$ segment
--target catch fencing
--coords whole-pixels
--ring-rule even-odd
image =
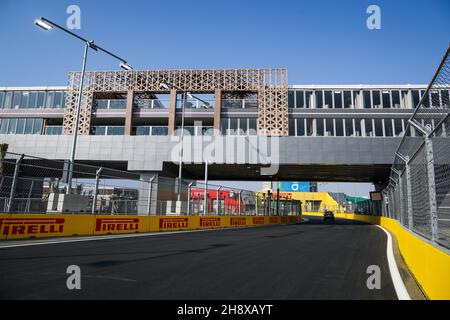
[[[124,168],[110,168],[85,164],[77,162],[74,166],[72,184],[69,195],[67,181],[69,166],[67,161],[53,160],[3,151],[0,170],[0,213],[54,213],[132,215],[236,215],[299,215],[301,211],[301,201],[276,197],[276,193],[258,192],[185,179],[179,187],[177,178],[163,177],[157,174],[147,173],[142,174],[128,171]]]
[[[405,227],[437,244],[450,248],[450,105],[449,101],[450,89],[450,69],[449,46],[431,81],[409,121],[395,157],[391,172],[389,185],[383,191],[383,215],[397,220]]]

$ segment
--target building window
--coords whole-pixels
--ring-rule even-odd
[[[430,92],[431,100],[431,106],[434,107],[439,107],[441,106],[439,92],[440,91],[434,90]]]
[[[357,108],[360,107],[360,103],[358,102],[360,93],[360,91],[354,90],[356,91],[352,91],[353,97],[353,108]]]
[[[390,91],[384,90],[383,92],[382,90],[383,107],[384,108],[391,108],[392,106],[391,107]]]
[[[5,93],[2,91],[0,91],[0,109],[3,108],[3,104]]]
[[[425,90],[421,90],[420,92],[421,94],[422,100],[423,98],[422,102],[422,106],[426,108],[429,108],[430,106],[429,100],[429,96],[427,94],[425,97],[425,92],[426,92]]]
[[[34,119],[30,118],[27,118],[25,124],[25,129],[24,134],[31,134],[33,133],[33,129]]]
[[[345,135],[349,137],[354,136],[353,119],[344,119],[345,127]]]
[[[383,137],[383,123],[382,119],[374,119],[375,127],[375,136]]]
[[[1,120],[0,127],[0,134],[5,134],[7,133],[9,120],[8,118],[2,118],[4,119],[0,119]]]
[[[245,134],[247,130],[247,118],[240,118],[239,121],[239,126],[238,135],[245,135]]]
[[[93,132],[94,135],[106,135],[106,126],[96,126],[92,129],[94,129]]]
[[[45,129],[45,135],[61,135],[62,133],[62,126],[46,126]]]
[[[380,91],[372,91],[372,98],[373,108],[381,108],[381,100]]]
[[[306,124],[307,136],[314,136],[315,134],[314,135],[313,119],[306,119]]]
[[[290,90],[289,92],[288,90],[288,108],[295,108],[295,102],[294,95],[294,91]]]
[[[352,104],[352,102],[351,91],[344,91],[344,108],[350,108]]]
[[[316,135],[319,136],[324,136],[325,134],[325,127],[324,123],[325,119],[316,119]]]
[[[450,107],[449,100],[449,91],[447,90],[441,90],[441,94],[442,106],[444,108],[448,108]]]
[[[6,92],[5,97],[4,104],[4,108],[6,109],[10,109],[11,107],[12,102],[13,92]]]
[[[365,108],[369,108],[373,107],[371,105],[371,95],[370,91],[363,91],[363,105],[364,103],[363,107]]]
[[[289,124],[289,136],[294,136],[296,135],[295,128],[295,123],[296,119],[289,119],[288,126]]]
[[[248,134],[251,135],[256,135],[257,133],[257,119],[255,118],[249,118],[249,125]]]
[[[41,133],[42,119],[38,118],[36,118],[34,119],[33,130],[33,134],[39,134]]]
[[[135,127],[135,135],[150,135],[150,127],[146,126],[139,126]]]
[[[312,92],[310,91],[305,91],[305,108],[311,108],[312,94]]]
[[[13,106],[12,104],[13,109],[16,109],[20,108],[20,104],[21,92],[19,91],[15,91],[13,95]]]
[[[300,90],[299,90],[297,91],[296,92],[296,107],[299,108],[303,108],[305,107],[304,96],[304,92]]]
[[[231,118],[229,119],[230,121],[230,128],[228,134],[229,135],[235,135],[237,130],[238,124],[237,118]]]
[[[333,100],[332,96],[332,92],[330,91],[325,91],[324,96],[325,94],[325,103],[324,108],[332,108],[332,100]]]
[[[335,91],[334,94],[334,108],[342,108],[342,95],[341,91]]]
[[[17,122],[16,134],[22,134],[24,133],[25,125],[25,120],[27,119],[23,118],[19,118]]]
[[[392,123],[392,119],[384,119],[385,136],[394,136],[393,128]]]
[[[63,96],[63,92],[59,91],[56,91],[54,94],[54,99],[52,107],[55,108],[62,108],[63,106],[63,102],[62,100]]]
[[[222,135],[227,135],[229,127],[228,126],[229,122],[228,120],[230,119],[226,118],[222,118],[221,121],[221,131]]]
[[[413,105],[412,108],[416,108],[418,105],[420,101],[420,97],[419,92],[418,90],[412,90],[411,93],[412,97],[412,101]]]
[[[323,91],[315,91],[315,98],[316,104],[316,108],[323,108]]]
[[[305,136],[305,119],[297,119],[297,136]]]
[[[124,126],[108,126],[107,129],[107,135],[124,135]]]
[[[326,136],[334,136],[335,134],[334,135],[334,130],[333,119],[326,119]]]
[[[23,108],[24,109],[28,107],[29,97],[29,92],[25,91],[23,91],[22,94],[20,108]]]
[[[355,120],[354,118],[355,126],[355,136],[359,136],[358,137],[362,136],[361,125],[361,119],[356,118]]]
[[[403,131],[402,119],[394,119],[394,128],[395,136],[401,136],[401,135]]]
[[[397,90],[395,90],[391,92],[392,96],[392,104],[393,108],[400,108],[400,92]]]
[[[151,134],[154,136],[164,136],[168,135],[168,127],[166,126],[152,126]]]
[[[369,137],[373,137],[374,136],[373,125],[373,119],[364,119],[365,129],[365,136]]]
[[[335,119],[336,129],[336,136],[344,136],[344,130],[343,123],[343,119]]]
[[[37,97],[37,92],[32,92],[34,91],[30,92],[29,99],[28,108],[34,109],[35,107],[36,109]]]
[[[45,91],[40,91],[39,93],[38,91],[37,104],[37,108],[42,108],[44,107],[45,97]]]

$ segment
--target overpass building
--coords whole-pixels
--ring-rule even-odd
[[[184,117],[184,128],[192,139],[206,137],[215,143],[231,138],[243,142],[247,155],[239,160],[229,157],[230,149],[219,159],[215,156],[208,160],[211,166],[209,179],[220,180],[351,181],[372,182],[380,186],[387,183],[395,152],[407,122],[426,90],[426,85],[397,84],[392,85],[288,85],[287,69],[223,69],[217,70],[106,71],[87,72],[82,100],[76,161],[124,169],[141,173],[176,177],[178,164],[171,155]],[[70,72],[68,86],[52,87],[0,87],[0,141],[9,145],[8,151],[61,160],[69,158],[73,132],[80,73]],[[262,163],[256,155],[259,149],[252,146],[252,137],[267,137],[277,139],[279,168],[269,176],[261,174]],[[195,157],[205,142],[198,139],[183,151],[183,176],[187,179],[203,179],[204,159],[189,162],[188,156]],[[430,91],[430,101],[449,106],[449,90]],[[202,99],[187,98],[183,114],[183,92],[189,92]],[[412,126],[408,135],[416,136]],[[170,89],[162,87],[161,83],[170,84]]]

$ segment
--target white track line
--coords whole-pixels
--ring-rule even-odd
[[[393,251],[393,243],[391,234],[384,228],[379,225],[376,225],[386,233],[387,237],[387,256],[388,264],[392,280],[397,296],[399,300],[411,300],[411,299],[407,291],[400,274],[398,270],[397,263],[396,263]]]
[[[114,239],[127,238],[143,237],[163,235],[167,235],[187,233],[202,232],[210,231],[229,230],[233,230],[247,228],[254,226],[250,226],[248,227],[238,227],[224,228],[210,229],[188,230],[179,231],[163,232],[148,233],[128,234],[114,235],[96,236],[89,236],[81,238],[69,239],[64,238],[56,240],[52,240],[37,242],[30,240],[30,242],[24,243],[20,243],[0,245],[0,249],[16,247],[34,246],[38,245],[57,244],[66,243],[79,242]]]

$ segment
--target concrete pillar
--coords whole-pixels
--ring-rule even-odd
[[[221,114],[221,91],[220,89],[216,89],[215,91],[215,95],[214,114],[214,125],[215,135],[219,135],[220,130]]]
[[[170,93],[170,104],[169,109],[168,128],[168,135],[173,135],[174,132],[176,127],[176,107],[177,91],[175,90],[171,90]]]
[[[127,95],[126,109],[125,122],[125,135],[131,135],[132,129],[133,108],[134,95],[134,91],[132,90],[128,90]]]

